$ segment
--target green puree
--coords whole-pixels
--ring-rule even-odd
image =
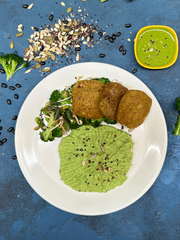
[[[171,62],[172,61],[175,54],[175,50],[176,46],[175,44],[175,40],[172,34],[167,30],[163,28],[154,28],[150,29],[144,30],[137,40],[137,54],[140,61],[141,62],[146,65],[154,67],[159,67],[167,64]]]
[[[133,155],[132,148],[133,150],[133,143],[129,134],[113,127],[104,125],[97,128],[90,126],[83,126],[78,129],[72,131],[70,135],[62,139],[62,143],[59,147],[60,161],[60,175],[65,184],[66,184],[75,190],[85,192],[106,192],[118,186],[122,185],[127,178],[126,174],[130,168]]]

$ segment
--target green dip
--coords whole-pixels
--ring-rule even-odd
[[[126,174],[130,168],[133,155],[133,143],[129,134],[110,126],[103,125],[97,128],[90,126],[83,126],[78,129],[72,131],[70,135],[62,139],[62,143],[59,147],[60,161],[60,175],[65,184],[66,184],[75,190],[85,192],[106,192],[118,186],[122,185],[127,178]]]
[[[151,67],[159,67],[170,64],[172,62],[175,55],[176,47],[175,39],[173,35],[168,29],[159,27],[158,28],[154,27],[154,28],[145,29],[138,37],[136,45],[137,57],[141,63]]]

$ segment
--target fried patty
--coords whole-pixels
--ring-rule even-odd
[[[119,102],[122,97],[128,90],[127,88],[118,83],[114,82],[110,82],[105,84],[102,97],[99,105],[100,107],[100,109],[103,115],[113,120],[116,120],[116,116],[117,108],[119,104]]]
[[[123,125],[124,125],[129,128],[135,128],[142,124],[144,121],[150,110],[152,103],[152,99],[145,93],[139,90],[128,90],[130,91],[126,92],[120,101],[117,111],[116,120]]]
[[[77,82],[73,88],[73,93],[72,91],[73,97],[73,110],[76,115],[89,119],[99,119],[103,117],[103,115],[100,110],[99,105],[100,100],[102,96],[104,85],[102,82],[94,80],[84,80],[80,81],[77,81]]]

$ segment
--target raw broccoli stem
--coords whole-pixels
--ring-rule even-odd
[[[43,128],[45,125],[41,118],[37,117],[36,116],[35,120],[39,127],[44,131],[44,128]]]
[[[180,114],[178,117],[178,121],[175,127],[174,135],[180,135]]]

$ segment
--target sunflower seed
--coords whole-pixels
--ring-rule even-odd
[[[25,74],[30,73],[32,69],[28,69],[25,73]]]
[[[33,3],[29,5],[28,8],[29,10],[33,7],[34,3]]]
[[[24,51],[25,52],[27,53],[29,51],[29,47],[26,47]]]
[[[134,131],[134,129],[129,129],[128,132],[130,132]]]
[[[41,66],[40,62],[39,64],[38,62],[35,67],[37,69],[39,69]]]
[[[40,129],[39,128],[41,127],[38,126],[34,127],[35,132],[36,131]]]
[[[60,3],[62,4],[60,5],[65,6],[65,3],[63,2]]]

